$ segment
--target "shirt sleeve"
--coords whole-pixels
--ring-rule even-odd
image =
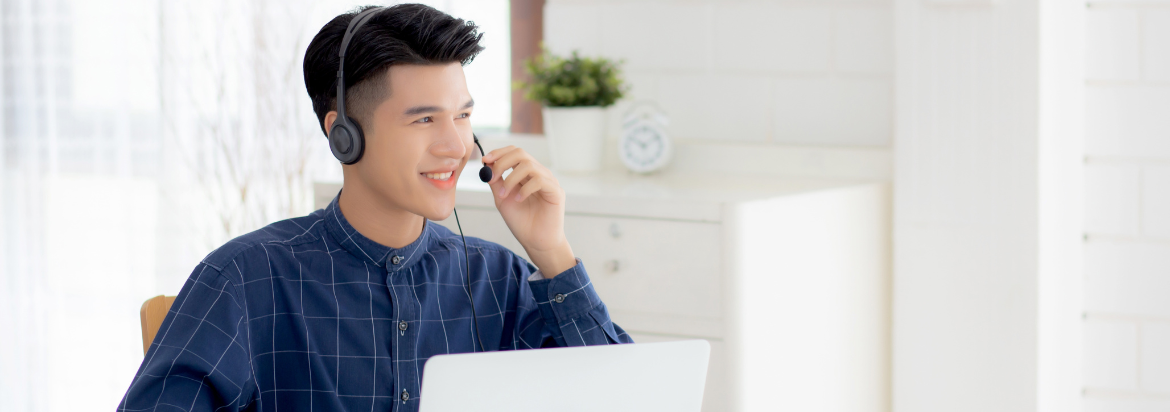
[[[257,393],[247,348],[247,318],[242,300],[238,299],[240,290],[220,272],[205,264],[199,264],[174,301],[119,407],[118,411],[165,410],[204,411],[238,411],[249,405]]]
[[[550,279],[545,279],[539,270],[520,257],[515,257],[517,266],[531,294],[521,293],[532,297],[534,305],[519,305],[518,314],[521,341],[527,343],[540,342],[539,347],[557,346],[561,347],[626,343],[634,342],[620,326],[612,322],[608,310],[594,289],[581,260],[576,258],[576,265]]]

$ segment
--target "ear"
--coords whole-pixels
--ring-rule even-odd
[[[331,111],[327,113],[324,119],[324,125],[327,136],[331,132],[333,123],[337,120],[337,111]]]

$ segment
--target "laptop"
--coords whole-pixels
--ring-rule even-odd
[[[429,358],[424,367],[420,398],[420,412],[507,411],[512,412],[551,411],[700,411],[710,351],[709,343],[703,339],[660,343],[629,344],[438,355]]]

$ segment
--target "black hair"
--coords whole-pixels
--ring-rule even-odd
[[[384,82],[390,66],[400,64],[432,65],[459,62],[463,65],[469,64],[485,47],[479,45],[482,35],[474,23],[453,17],[443,12],[422,4],[398,4],[377,12],[354,35],[346,54],[345,77],[347,116],[361,122],[375,107],[389,96],[390,91]],[[305,84],[323,132],[327,133],[324,123],[325,115],[336,108],[336,86],[340,44],[350,21],[359,13],[375,6],[366,6],[338,16],[322,27],[307,47],[303,64]]]

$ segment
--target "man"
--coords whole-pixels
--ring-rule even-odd
[[[346,113],[364,131],[364,149],[357,163],[343,165],[344,188],[328,206],[307,216],[277,222],[228,242],[200,262],[177,297],[118,410],[160,410],[209,411],[264,410],[417,411],[423,363],[434,354],[633,342],[626,333],[612,321],[565,237],[563,227],[565,194],[549,171],[521,149],[506,147],[489,152],[483,159],[494,171],[489,182],[498,210],[534,264],[495,243],[467,237],[466,252],[459,236],[432,221],[446,219],[454,208],[454,185],[474,149],[470,118],[474,108],[462,68],[482,50],[476,26],[423,5],[405,4],[377,10],[354,35],[345,55]],[[306,50],[303,73],[322,131],[330,131],[338,118],[335,99],[340,44],[354,13],[338,16],[321,29]]]

